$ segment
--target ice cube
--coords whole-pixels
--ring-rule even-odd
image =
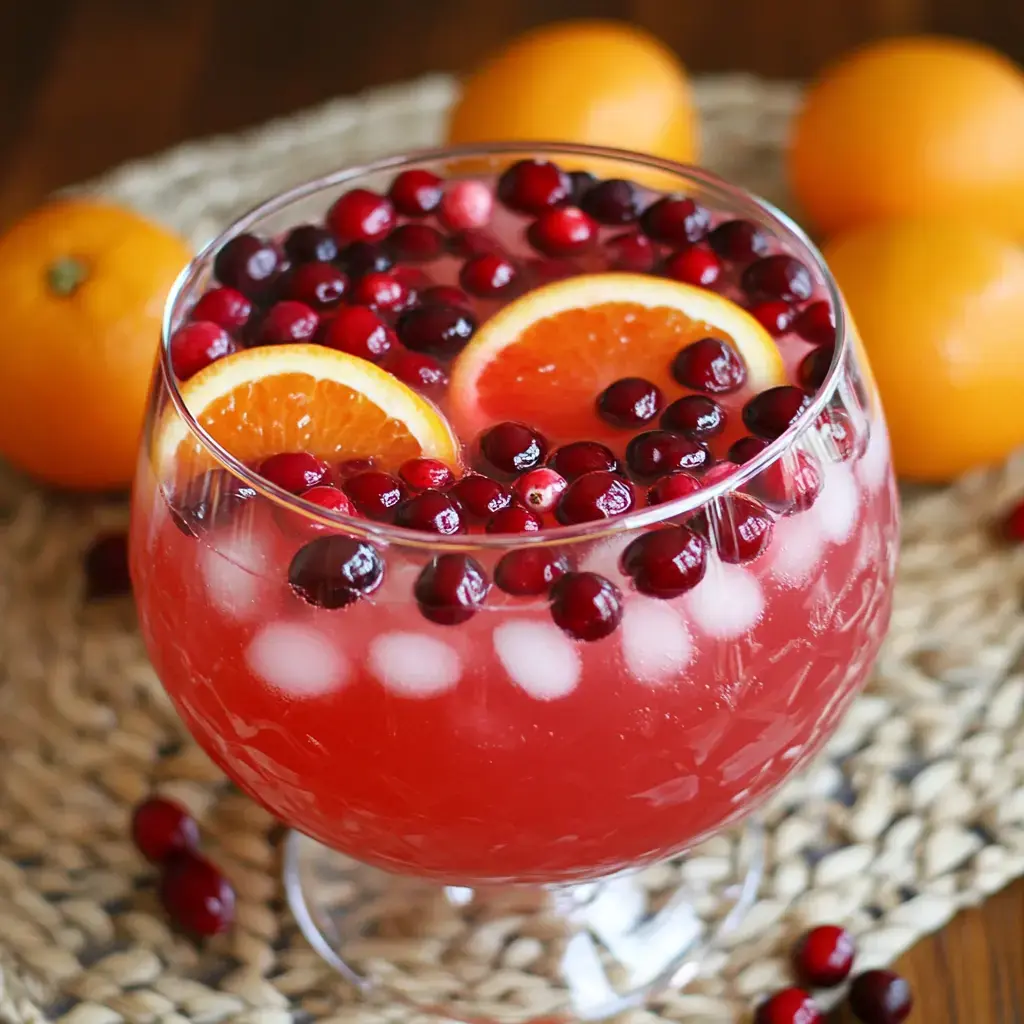
[[[776,522],[769,555],[771,573],[781,582],[789,586],[796,586],[807,582],[813,573],[820,565],[825,543],[823,533],[813,512],[781,518]]]
[[[866,450],[857,465],[857,475],[862,484],[870,491],[877,491],[885,484],[890,460],[888,433],[884,421],[878,418],[871,425],[870,438]]]
[[[816,502],[814,508],[820,529],[826,541],[840,543],[848,539],[852,533],[856,522],[860,498],[860,492],[851,469],[845,464],[839,463],[824,466],[823,489]]]
[[[660,600],[637,596],[627,601],[621,626],[622,648],[627,668],[639,682],[654,686],[675,682],[692,659],[693,649],[691,638],[679,610]]]
[[[248,621],[259,615],[262,609],[260,599],[266,585],[265,577],[269,569],[267,550],[257,534],[238,532],[214,537],[211,547],[202,546],[199,560],[201,572],[209,598],[216,608],[224,614],[238,621]]]
[[[505,622],[495,628],[493,638],[496,653],[511,680],[528,694],[538,700],[552,700],[567,696],[578,686],[581,673],[580,656],[573,642],[553,623],[535,620]]]
[[[335,647],[327,637],[316,628],[307,624],[283,621],[270,623],[262,628],[250,643],[245,656],[250,669],[270,686],[291,696],[301,698],[318,696],[344,684],[349,674],[349,665],[343,653]]]
[[[735,639],[756,626],[763,614],[765,605],[764,596],[758,580],[743,567],[710,558],[705,576],[700,584],[683,599],[694,624],[709,636],[721,639]]]
[[[370,641],[368,663],[371,672],[391,692],[397,695],[415,698],[426,698],[438,695],[454,687],[461,677],[462,667],[458,652],[447,642],[423,633],[398,631],[381,634]]]

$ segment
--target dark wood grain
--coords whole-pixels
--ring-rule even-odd
[[[694,73],[743,69],[770,76],[806,76],[852,45],[883,36],[914,31],[948,32],[991,43],[1024,63],[1024,3],[1020,0],[489,0],[304,0],[296,5],[269,0],[0,0],[0,227],[57,187],[88,177],[122,161],[151,153],[187,138],[238,129],[341,94],[435,70],[465,71],[480,53],[523,29],[563,16],[608,16],[629,19],[656,32],[675,48]],[[920,944],[899,965],[916,989],[918,1004],[913,1020],[935,1024],[1024,1024],[1024,882],[994,897],[983,908],[964,913],[939,935]]]

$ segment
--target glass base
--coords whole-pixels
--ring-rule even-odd
[[[645,869],[594,882],[565,886],[474,889],[423,882],[368,867],[293,831],[286,838],[284,868],[287,899],[302,932],[317,952],[370,1001],[400,1000],[427,1011],[462,1020],[514,1024],[541,1019],[600,1020],[641,1004],[662,987],[686,985],[697,973],[702,956],[738,924],[755,899],[762,873],[764,837],[760,826],[750,820],[738,830],[712,840],[728,856],[684,855]]]

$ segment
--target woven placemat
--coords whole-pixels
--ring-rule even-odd
[[[316,1020],[355,1024],[410,1020],[406,1007],[364,1007],[303,941],[282,903],[275,823],[235,791],[187,738],[149,666],[126,599],[98,603],[85,600],[80,559],[98,532],[125,524],[125,506],[55,499],[0,469],[0,1020],[151,1024],[278,1024]],[[965,905],[975,903],[1024,871],[1024,551],[1009,552],[991,540],[989,524],[1013,496],[1024,493],[1024,456],[1000,469],[972,476],[949,489],[905,498],[903,548],[892,629],[870,690],[857,701],[822,760],[779,793],[767,812],[769,865],[760,901],[735,936],[684,992],[670,992],[630,1017],[722,1021],[735,1019],[754,996],[786,978],[785,943],[809,921],[844,921],[858,934],[864,967],[890,961]],[[162,219],[201,244],[240,210],[292,183],[369,155],[436,142],[454,87],[448,78],[435,77],[332,104],[245,135],[197,143],[116,171],[88,188]],[[209,849],[239,890],[237,925],[230,934],[200,946],[173,934],[156,908],[152,873],[127,841],[130,807],[155,788],[191,806],[203,823]],[[779,151],[799,91],[791,85],[732,76],[699,83],[709,167],[782,203]]]

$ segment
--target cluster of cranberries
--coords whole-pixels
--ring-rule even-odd
[[[198,936],[212,936],[226,931],[234,919],[235,891],[219,869],[199,852],[200,836],[197,822],[180,804],[163,797],[150,797],[136,807],[131,824],[133,841],[143,856],[160,869],[159,897],[168,915],[182,930]]]
[[[794,951],[793,966],[801,987],[785,988],[773,994],[757,1008],[754,1024],[824,1024],[825,1017],[807,989],[831,989],[843,984],[851,973],[856,951],[852,936],[843,928],[832,925],[822,925],[812,929],[801,938]],[[849,1006],[854,1016],[864,1024],[902,1024],[909,1016],[913,1003],[911,991],[905,980],[893,972],[879,969],[864,972],[853,978],[848,995]]]

